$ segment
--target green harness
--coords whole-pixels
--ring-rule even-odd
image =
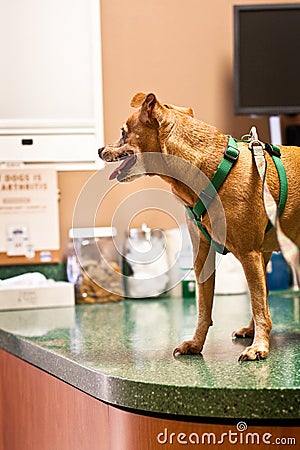
[[[205,227],[201,222],[211,203],[230,172],[232,168],[237,161],[239,156],[239,152],[236,140],[231,136],[229,136],[228,146],[224,153],[224,155],[214,174],[205,189],[200,194],[197,202],[194,207],[186,206],[186,211],[190,219],[192,219],[199,229],[217,252],[222,254],[226,254],[230,251],[225,246],[213,240]],[[271,144],[265,144],[265,149],[271,156],[277,170],[280,184],[280,191],[278,208],[279,216],[283,213],[288,195],[288,183],[284,166],[280,158],[281,157],[280,148]],[[266,229],[266,233],[273,227],[270,221],[269,222]],[[242,142],[246,141],[238,141]]]

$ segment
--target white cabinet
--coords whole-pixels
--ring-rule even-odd
[[[89,162],[97,160],[97,150],[103,143],[102,94],[100,23],[100,0],[5,0],[1,2],[0,27],[0,161],[49,162]]]

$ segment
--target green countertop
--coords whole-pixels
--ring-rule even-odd
[[[0,347],[97,398],[115,405],[148,412],[213,418],[274,419],[294,419],[300,417],[300,353],[299,296],[288,296],[278,295],[270,297],[270,308],[273,321],[270,356],[264,361],[238,363],[238,358],[244,346],[250,344],[249,340],[231,340],[231,332],[248,322],[250,315],[249,299],[247,295],[233,296],[216,296],[213,317],[214,325],[209,332],[202,356],[172,356],[173,348],[193,334],[196,320],[196,307],[195,300],[176,298],[153,300],[126,300],[118,303],[93,305],[77,305],[76,307],[0,312]]]

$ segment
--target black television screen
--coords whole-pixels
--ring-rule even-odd
[[[242,5],[234,7],[234,106],[236,114],[268,114],[272,115],[300,113],[300,2],[291,4],[253,5]]]

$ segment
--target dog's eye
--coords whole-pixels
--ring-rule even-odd
[[[121,136],[124,141],[126,137],[126,133],[123,127],[121,130]]]

